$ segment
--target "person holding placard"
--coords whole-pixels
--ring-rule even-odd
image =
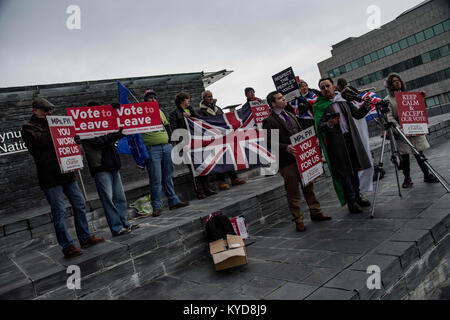
[[[395,73],[390,73],[386,79],[384,84],[388,94],[384,99],[384,100],[389,102],[389,111],[387,114],[388,121],[394,124],[396,127],[400,128],[397,103],[395,96],[395,92],[405,92],[406,88],[404,83],[399,74]],[[410,155],[412,152],[411,148],[396,135],[394,135],[397,145],[398,150],[401,155],[401,165],[403,169],[404,179],[402,186],[404,188],[411,188],[413,185],[410,174]],[[413,136],[408,136],[408,139],[419,152],[423,154],[423,151],[430,147],[425,135],[417,135]],[[424,182],[431,183],[437,183],[439,181],[429,170],[419,155],[414,154],[417,162],[424,175]],[[422,90],[422,92],[425,97],[425,93]]]
[[[117,151],[116,142],[125,136],[122,132],[123,126],[119,131],[96,137],[82,140],[82,142],[91,175],[94,179],[95,183],[104,211],[108,225],[113,236],[117,236],[129,233],[139,225],[130,224],[127,220],[127,202],[120,174],[121,163],[119,155]],[[99,102],[89,102],[87,106],[100,106]],[[112,104],[113,108],[119,108],[120,104]]]
[[[47,115],[51,115],[54,105],[44,98],[35,98],[32,104],[33,114],[29,122],[23,125],[22,130],[22,137],[31,155],[33,156],[36,166],[39,184],[44,193],[51,208],[52,218],[58,243],[62,247],[62,251],[66,258],[82,255],[83,251],[75,247],[73,241],[68,232],[65,219],[66,213],[66,207],[64,199],[65,194],[72,206],[76,232],[81,247],[86,248],[104,241],[104,238],[97,238],[89,232],[88,222],[86,216],[86,209],[85,200],[75,180],[75,176],[73,172],[62,174],[50,132],[48,123],[46,119]]]
[[[306,230],[303,219],[303,213],[301,207],[301,196],[299,190],[299,185],[301,180],[295,156],[296,151],[291,144],[290,137],[305,129],[300,124],[295,116],[289,112],[285,111],[287,103],[283,95],[278,91],[273,91],[267,97],[267,101],[272,110],[270,116],[263,121],[263,129],[267,130],[266,137],[271,137],[271,130],[279,130],[279,160],[280,173],[284,180],[284,184],[289,208],[296,226],[296,230],[302,232]],[[331,217],[324,215],[319,202],[314,191],[313,182],[301,189],[310,210],[311,220],[321,221],[330,220]],[[271,139],[267,139],[267,145],[270,151],[272,144]]]

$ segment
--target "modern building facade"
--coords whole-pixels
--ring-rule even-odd
[[[407,86],[408,91],[422,90],[426,92],[426,101],[429,116],[450,112],[450,2],[446,0],[428,0],[404,12],[392,21],[359,37],[350,37],[332,46],[332,57],[318,63],[319,70],[322,77],[330,77],[334,80],[345,78],[349,84],[359,89],[372,88],[382,99],[387,95],[384,85],[384,81],[389,73],[394,72],[400,73]]]

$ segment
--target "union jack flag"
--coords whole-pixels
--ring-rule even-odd
[[[195,117],[185,118],[187,123],[187,127],[190,134],[190,146],[189,150],[190,160],[194,170],[194,176],[202,176],[214,173],[219,173],[242,170],[255,167],[267,166],[276,161],[275,158],[265,146],[264,131],[256,129],[251,110],[251,108],[242,108],[238,110],[220,115],[205,117]]]
[[[369,101],[374,104],[375,104],[382,100],[376,93],[369,91],[368,92],[364,92],[357,94],[364,100]],[[375,105],[371,105],[371,109],[369,113],[365,117],[367,122],[369,122],[374,119],[378,117],[377,111],[376,110]],[[352,101],[354,102],[352,103],[358,107],[359,107],[364,103],[362,102]]]
[[[309,119],[313,119],[313,113],[311,109],[309,109],[305,112],[301,114],[299,114],[298,104],[299,100],[305,100],[313,107],[317,99],[317,96],[313,91],[309,90],[307,95],[303,97],[304,96],[301,96],[291,102],[290,103],[294,111],[295,115],[299,117],[300,118]]]

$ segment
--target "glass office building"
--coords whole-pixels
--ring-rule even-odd
[[[335,82],[339,78],[345,78],[349,84],[359,89],[366,89],[370,88],[384,98],[387,94],[384,87],[384,80],[390,72],[400,73],[409,91],[423,90],[427,93],[426,100],[430,115],[450,112],[450,17],[449,2],[445,0],[427,0],[399,15],[396,19],[383,25],[379,29],[373,30],[359,37],[351,37],[333,45],[331,51],[332,57],[318,63],[319,70],[322,77],[331,77]]]

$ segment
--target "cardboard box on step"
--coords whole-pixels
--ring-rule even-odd
[[[242,265],[247,264],[247,258],[246,254],[245,245],[241,237],[234,235],[227,235],[227,240],[220,239],[213,242],[209,243],[210,251],[214,264],[215,270],[218,271]]]

